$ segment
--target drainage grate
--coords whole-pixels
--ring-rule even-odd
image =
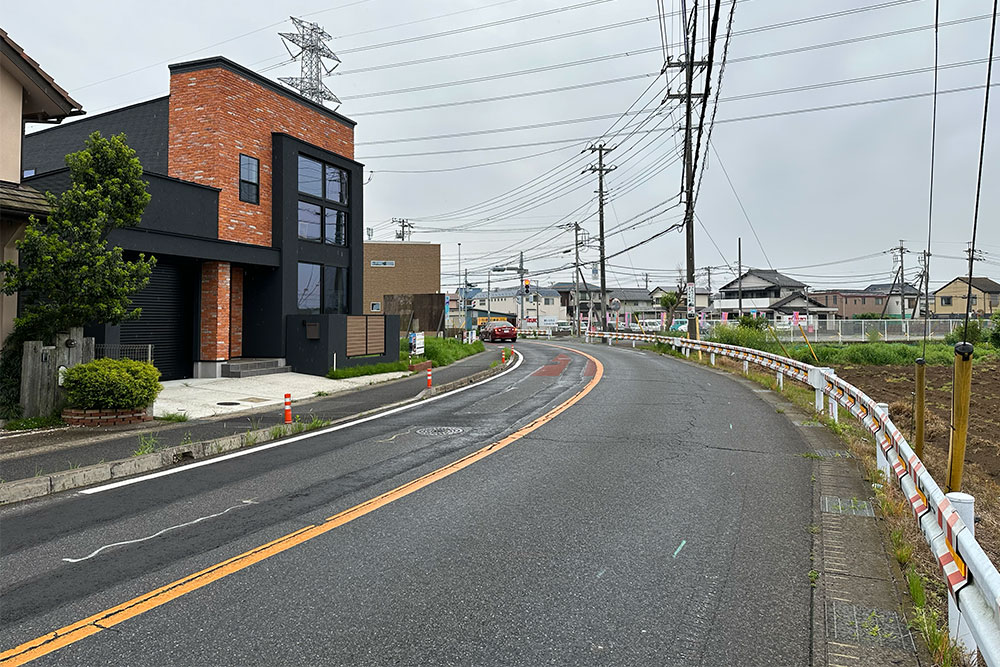
[[[217,402],[217,405],[222,406],[236,406],[240,405],[240,402],[232,401],[220,401],[222,402]]]
[[[416,430],[416,433],[420,435],[431,436],[439,436],[456,435],[465,431],[461,427],[445,426],[437,426],[435,427],[428,427]]]
[[[822,496],[821,501],[821,508],[823,512],[855,516],[871,517],[875,516],[869,501],[856,498],[844,499],[832,496]]]
[[[873,644],[888,648],[895,648],[907,651],[915,651],[915,646],[905,619],[896,612],[864,607],[834,600],[825,602],[826,610],[827,638],[838,642],[853,641],[862,644]]]

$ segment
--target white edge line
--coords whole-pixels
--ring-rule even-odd
[[[90,495],[178,473],[275,448],[310,438],[334,432],[401,412],[445,398],[495,380],[517,369],[525,359],[519,351],[513,350],[518,357],[515,364],[505,371],[480,381],[442,394],[384,411],[380,413],[323,429],[316,430],[289,438],[220,456],[172,468],[79,491],[78,493]]]

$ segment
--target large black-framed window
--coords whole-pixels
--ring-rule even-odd
[[[344,246],[348,245],[349,207],[349,175],[347,171],[333,165],[299,154],[297,161],[297,186],[299,198],[299,238],[303,240],[321,242],[331,245]],[[317,228],[317,212],[319,211]]]
[[[297,308],[300,312],[314,314],[329,314],[348,313],[348,287],[349,273],[348,268],[303,262],[298,262],[297,267]]]
[[[240,164],[239,195],[240,201],[255,204],[259,204],[259,160],[248,155],[240,154]]]

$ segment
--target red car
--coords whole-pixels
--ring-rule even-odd
[[[484,326],[481,335],[481,340],[489,342],[494,342],[502,340],[508,340],[512,342],[516,342],[517,334],[516,329],[507,322],[491,321]]]

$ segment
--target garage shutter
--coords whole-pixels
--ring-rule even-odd
[[[198,265],[171,263],[161,260],[156,265],[146,288],[133,297],[133,305],[142,308],[142,315],[138,320],[122,323],[120,340],[122,344],[153,345],[154,363],[161,372],[161,379],[166,380],[190,377],[193,369],[193,342],[195,334],[196,283],[195,279],[198,275]]]

